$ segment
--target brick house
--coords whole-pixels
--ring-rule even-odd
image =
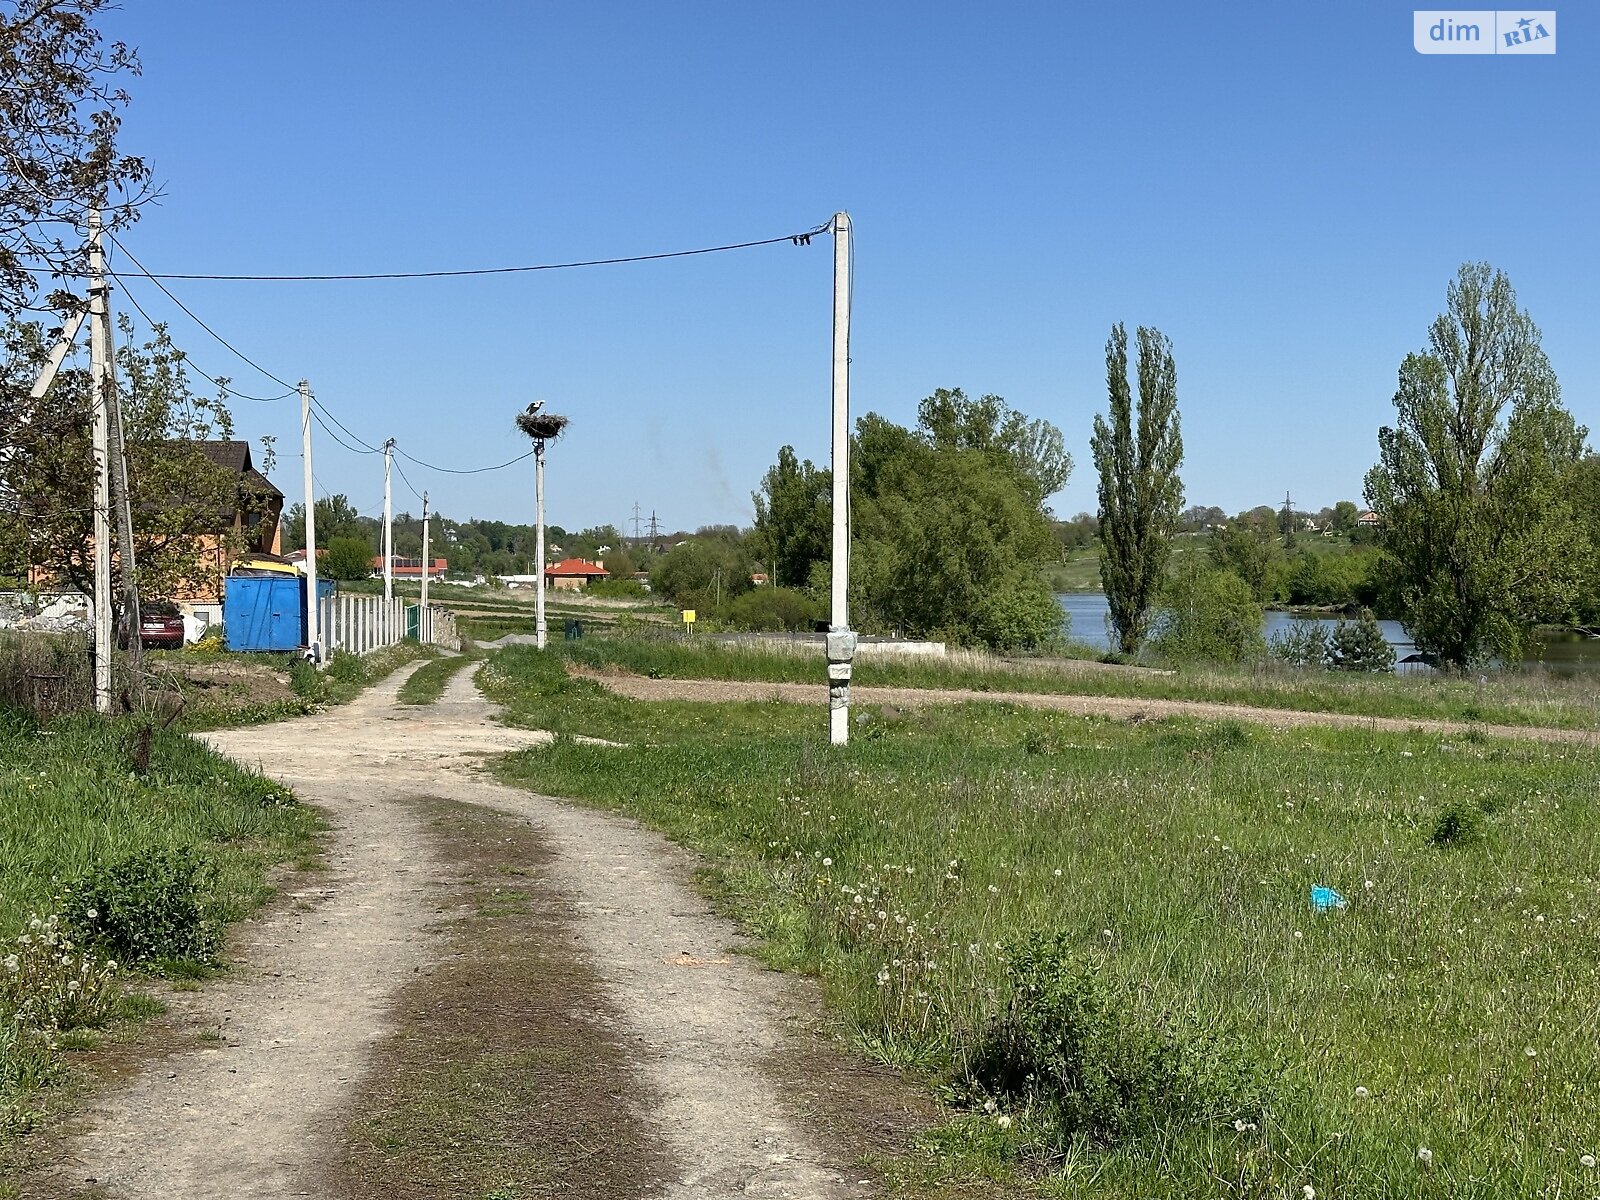
[[[556,590],[581,590],[589,584],[609,577],[609,572],[604,569],[603,562],[591,562],[577,558],[568,558],[545,567],[546,584]]]

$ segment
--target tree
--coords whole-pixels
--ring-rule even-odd
[[[1159,654],[1174,662],[1202,662],[1235,663],[1260,656],[1266,648],[1261,634],[1262,610],[1240,578],[1231,572],[1213,569],[1189,555],[1180,567],[1163,582],[1153,644]]]
[[[1393,670],[1396,659],[1394,648],[1384,636],[1375,616],[1370,610],[1363,609],[1356,621],[1339,621],[1329,642],[1326,659],[1329,666],[1339,671],[1386,673]]]
[[[1210,540],[1209,552],[1212,563],[1219,568],[1230,570],[1243,579],[1258,602],[1265,603],[1276,598],[1282,552],[1276,540],[1258,526],[1235,524],[1214,532]]]
[[[1517,303],[1507,275],[1483,263],[1463,265],[1447,290],[1447,308],[1430,327],[1429,350],[1408,355],[1399,369],[1396,425],[1379,430],[1380,462],[1366,475],[1365,497],[1382,522],[1381,542],[1393,560],[1403,622],[1420,649],[1446,666],[1459,667],[1490,657],[1517,658],[1534,623],[1567,618],[1579,599],[1584,541],[1563,484],[1582,453],[1585,434],[1560,403],[1558,382],[1540,345],[1539,330]]]
[[[325,578],[346,581],[366,579],[372,575],[374,554],[371,542],[364,536],[340,535],[328,540],[325,553],[319,555],[319,565]]]
[[[103,205],[108,226],[114,229],[131,222],[148,194],[149,170],[140,159],[118,153],[115,142],[127,96],[117,84],[118,77],[138,74],[137,54],[120,42],[107,46],[92,21],[110,5],[109,0],[0,0],[0,129],[0,312],[12,315],[33,302],[39,286],[29,267],[41,267],[50,273],[82,275],[84,264],[84,213]],[[64,309],[71,301],[57,297],[55,306]]]
[[[1341,535],[1350,535],[1356,528],[1360,509],[1351,501],[1343,500],[1334,504],[1329,524],[1330,529],[1335,533]]]
[[[988,456],[1001,468],[1024,480],[1035,503],[1043,507],[1049,496],[1061,490],[1070,476],[1072,464],[1060,430],[1043,419],[1030,420],[1023,414],[1010,408],[1000,396],[988,394],[971,401],[961,389],[939,389],[918,404],[918,429],[935,450],[972,450]]]
[[[224,558],[242,548],[230,528],[242,502],[237,475],[211,462],[198,442],[232,437],[232,420],[223,397],[199,397],[190,390],[182,352],[172,345],[163,325],[156,325],[149,343],[132,345],[132,327],[124,320],[117,362],[127,448],[134,542],[141,594],[161,598],[214,582]],[[23,556],[29,565],[61,577],[80,590],[91,591],[94,571],[89,377],[83,367],[64,368],[43,400],[33,401],[28,392],[48,347],[41,327],[25,322],[5,329],[6,369],[0,380],[0,511],[25,528]]]
[[[724,604],[752,587],[750,565],[745,550],[737,540],[719,536],[696,537],[685,541],[657,560],[651,575],[652,589],[680,607],[715,612]]]
[[[832,540],[831,471],[814,467],[810,460],[800,461],[792,447],[786,445],[779,450],[777,463],[765,473],[760,490],[752,494],[756,514],[753,532],[753,549],[767,566],[774,584],[797,589],[807,585],[814,564],[830,560]]]
[[[316,531],[319,544],[327,548],[335,538],[368,538],[373,521],[360,516],[343,493],[315,501]],[[303,502],[291,505],[284,515],[282,545],[285,552],[305,549],[305,512]]]
[[[1183,454],[1177,403],[1175,365],[1169,340],[1156,329],[1141,327],[1137,329],[1139,410],[1136,429],[1128,377],[1127,340],[1123,324],[1114,325],[1106,348],[1109,415],[1095,417],[1091,446],[1099,476],[1101,574],[1119,647],[1124,654],[1136,655],[1148,632],[1152,607],[1159,591],[1183,499],[1182,483],[1178,473]]]

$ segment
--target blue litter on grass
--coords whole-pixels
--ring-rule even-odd
[[[1329,912],[1347,907],[1348,901],[1339,893],[1333,889],[1323,886],[1312,886],[1310,893],[1311,905],[1314,911],[1321,912]]]

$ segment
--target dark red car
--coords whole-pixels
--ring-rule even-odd
[[[176,649],[183,647],[185,634],[183,616],[175,604],[167,601],[150,601],[141,605],[140,640],[145,647]]]

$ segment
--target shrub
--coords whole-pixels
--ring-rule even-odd
[[[1370,610],[1363,609],[1357,621],[1340,621],[1330,641],[1327,655],[1330,665],[1338,670],[1353,672],[1388,672],[1393,670],[1396,656],[1393,648],[1385,638],[1375,617]]]
[[[1270,655],[1295,667],[1321,669],[1327,666],[1329,646],[1329,631],[1327,625],[1318,621],[1296,620],[1287,629],[1273,635],[1268,647]]]
[[[1452,801],[1442,809],[1431,834],[1431,841],[1438,846],[1458,845],[1475,841],[1481,836],[1484,817],[1484,810],[1474,803],[1462,801]]]
[[[737,597],[726,608],[726,620],[734,627],[757,631],[807,631],[821,614],[821,607],[805,593],[797,589],[768,585],[756,588]]]
[[[90,868],[68,884],[62,899],[62,924],[79,941],[128,961],[157,963],[163,960],[186,959],[201,963],[215,962],[221,946],[222,923],[210,897],[214,870],[191,846],[146,848],[103,866]]]
[[[999,584],[986,596],[973,617],[973,632],[984,645],[998,651],[1028,651],[1045,649],[1062,641],[1068,626],[1068,618],[1045,582],[1031,575],[1018,575]]]
[[[1265,649],[1260,632],[1262,611],[1245,582],[1232,571],[1210,569],[1199,563],[1189,562],[1168,578],[1164,587],[1153,646],[1163,657],[1175,662],[1205,661],[1234,664],[1258,655]]]
[[[1095,965],[1074,957],[1063,934],[1037,937],[1009,951],[1006,967],[1011,996],[1005,1010],[992,1021],[969,1060],[968,1085],[998,1100],[1028,1109],[1045,1136],[1059,1147],[1079,1138],[1100,1145],[1112,1145],[1149,1134],[1176,1133],[1195,1126],[1259,1120],[1267,1098],[1262,1076],[1237,1049],[1203,1028],[1196,1020],[1151,1010],[1147,998],[1108,982]]]

